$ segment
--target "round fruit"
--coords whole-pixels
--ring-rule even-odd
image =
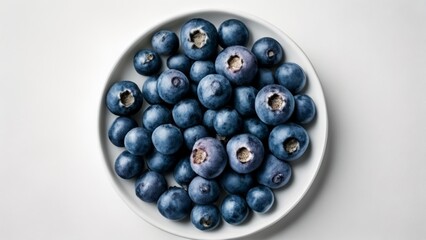
[[[247,217],[249,213],[249,209],[245,200],[245,199],[238,195],[227,195],[222,202],[221,207],[221,213],[224,220],[228,223],[234,225],[238,225],[242,223]]]
[[[217,74],[209,74],[202,79],[199,83],[197,89],[197,95],[200,102],[203,106],[209,109],[213,109],[215,110],[220,108],[224,106],[228,103],[231,98],[232,92],[232,88],[230,82],[224,76]]]
[[[160,30],[154,34],[151,40],[151,44],[154,50],[158,52],[159,54],[164,55],[170,55],[174,53],[178,50],[179,46],[179,40],[177,36],[174,32],[167,30]]]
[[[175,104],[184,98],[184,96],[188,93],[190,89],[190,85],[188,80],[184,73],[178,70],[172,69],[168,69],[162,72],[157,81],[157,87],[158,93],[161,99],[170,104]]]
[[[188,193],[192,201],[197,204],[210,204],[216,201],[219,197],[220,193],[220,189],[218,183],[214,180],[210,179],[205,179],[199,176],[196,176],[190,183],[188,187]]]
[[[146,76],[150,76],[155,74],[161,69],[162,63],[162,62],[161,58],[158,53],[152,50],[144,49],[139,51],[138,51],[135,55],[133,59],[133,64],[136,71],[140,74]]]
[[[177,187],[171,187],[161,195],[157,202],[157,207],[160,213],[165,217],[171,220],[180,220],[184,218],[190,214],[192,206],[192,202],[187,193],[184,189]]]
[[[218,44],[217,40],[218,36],[216,28],[212,23],[204,19],[199,18],[195,18],[186,22],[182,27],[180,33],[180,40],[182,48],[185,54],[190,58],[194,60],[206,60],[210,59],[216,55],[217,48]]]
[[[288,161],[292,161],[298,159],[303,155],[307,148],[309,144],[309,137],[305,129],[299,125],[292,123],[286,123],[288,124],[277,125],[271,132],[268,141],[269,145],[269,149],[273,155],[282,160]]]
[[[284,63],[276,69],[275,74],[275,79],[276,77],[278,83],[283,86],[285,87],[290,91],[295,94],[300,92],[304,87],[306,83],[306,76],[302,68],[298,65],[294,63]]]
[[[286,122],[291,116],[293,112],[294,108],[294,96],[285,87],[275,84],[264,86],[259,92],[256,97],[255,104],[255,110],[260,120],[269,125],[277,125]]]
[[[134,155],[125,150],[116,158],[114,165],[114,169],[117,175],[122,178],[125,179],[130,179],[135,177],[140,174],[143,169],[144,165],[143,157]]]
[[[235,85],[244,85],[251,84],[253,80],[256,75],[258,67],[256,58],[251,51],[242,46],[233,46],[225,48],[222,52],[220,52],[215,62],[215,68],[217,73],[224,76]]]
[[[146,171],[135,181],[135,192],[137,196],[143,201],[148,202],[156,202],[159,198],[167,189],[167,183],[165,178],[163,175],[153,171]]]
[[[263,160],[264,154],[264,148],[262,142],[258,138],[253,135],[249,134],[239,134],[241,135],[236,135],[229,140],[226,146],[230,166],[235,172],[240,173],[248,173],[252,172],[260,166]]]
[[[116,115],[123,116],[127,116],[132,115],[139,111],[143,103],[143,97],[142,93],[139,88],[135,83],[131,81],[124,80],[115,83],[110,87],[107,93],[106,98],[106,105],[110,112]]]
[[[302,124],[307,124],[311,122],[314,118],[316,114],[316,108],[315,103],[312,99],[312,98],[307,95],[303,94],[299,95],[294,96],[295,102],[295,108],[293,114],[293,118],[295,122]]]
[[[159,126],[153,131],[152,136],[152,141],[155,148],[158,152],[169,155],[175,153],[179,150],[183,143],[183,136],[181,132],[177,127],[172,124],[164,124]]]
[[[219,41],[219,45],[223,47],[224,48],[235,45],[245,46],[248,42],[249,38],[249,32],[245,24],[239,20],[235,19],[228,19],[221,24],[218,29]]]
[[[253,44],[252,49],[253,54],[255,55],[258,61],[259,65],[267,67],[271,67],[281,62],[284,57],[284,52],[282,47],[280,43],[274,39],[270,37],[264,37],[259,39]]]
[[[124,141],[124,145],[125,147],[131,154],[136,155],[143,156],[145,155],[151,150],[152,146],[151,136],[149,131],[141,127],[136,127],[129,131],[126,135]]]
[[[193,147],[190,157],[191,168],[199,175],[207,179],[212,179],[220,175],[223,171],[227,163],[228,159],[226,152],[223,146],[220,141],[214,138],[210,137],[205,137],[196,141]]]
[[[265,186],[258,186],[249,190],[246,196],[246,200],[248,205],[253,211],[261,213],[265,213],[265,212],[269,211],[273,204],[275,199],[273,191],[269,188]]]
[[[219,224],[221,220],[221,217],[220,213],[218,209],[215,205],[211,204],[209,205],[195,205],[192,210],[191,212],[191,216],[190,216],[192,224],[198,229],[204,231],[209,231],[215,229]]]
[[[268,187],[272,189],[277,189],[282,187],[288,184],[291,178],[292,174],[292,170],[290,165],[284,161],[277,159],[274,155],[270,154],[265,157],[264,162],[260,167],[256,173],[256,176],[258,183]]]

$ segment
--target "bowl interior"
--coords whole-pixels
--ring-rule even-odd
[[[163,230],[182,237],[191,238],[195,236],[199,239],[227,239],[246,236],[266,228],[286,216],[298,203],[304,196],[314,180],[322,161],[327,141],[327,114],[325,101],[320,82],[311,63],[302,51],[284,32],[270,24],[256,17],[243,13],[232,13],[224,11],[204,11],[181,15],[165,21],[152,28],[138,38],[123,54],[112,71],[106,83],[101,99],[99,118],[99,131],[102,151],[107,172],[114,188],[123,200],[132,210],[146,221]],[[203,18],[210,21],[217,27],[224,21],[231,18],[235,18],[244,22],[250,31],[250,40],[247,46],[251,47],[254,41],[265,36],[272,37],[280,42],[285,52],[285,61],[298,63],[304,70],[308,78],[308,83],[303,92],[311,97],[315,101],[317,109],[317,116],[313,123],[306,127],[311,139],[311,143],[308,150],[300,160],[293,164],[293,178],[289,186],[274,192],[276,199],[273,209],[266,214],[251,213],[248,220],[239,226],[229,225],[223,221],[218,228],[210,232],[203,232],[193,227],[188,219],[178,222],[174,222],[164,218],[159,213],[155,205],[143,202],[137,198],[134,192],[134,181],[121,179],[115,175],[113,166],[115,159],[124,149],[116,147],[109,142],[107,135],[108,128],[116,117],[107,110],[104,103],[106,92],[113,83],[120,80],[132,80],[141,87],[146,77],[137,74],[133,67],[133,56],[136,51],[145,48],[151,48],[150,41],[152,35],[157,31],[163,29],[171,30],[178,34],[183,23],[192,18]],[[168,185],[175,185],[174,181],[168,176]],[[139,122],[139,113],[134,118]],[[145,101],[143,109],[148,106]]]

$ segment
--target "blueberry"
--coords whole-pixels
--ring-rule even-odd
[[[231,98],[232,94],[232,88],[230,83],[228,79],[221,75],[217,74],[210,74],[206,76],[199,82],[197,90],[198,99],[203,106],[207,108],[216,110],[224,106],[228,103]]]
[[[294,108],[294,98],[290,91],[280,85],[275,84],[271,85],[268,85],[261,89],[258,93],[255,100],[255,110],[260,120],[269,125],[277,125],[286,122],[291,116],[293,112]]]
[[[212,74],[216,73],[215,70],[214,62],[210,61],[205,61],[199,60],[201,61],[195,61],[192,65],[190,69],[190,79],[193,81],[198,83],[201,79],[210,74]]]
[[[144,83],[142,87],[142,93],[145,100],[150,104],[157,104],[164,103],[164,102],[160,97],[158,93],[157,86],[157,78],[153,76],[152,76],[148,78],[147,78]]]
[[[220,207],[222,216],[225,221],[230,224],[234,225],[238,225],[242,223],[247,218],[249,213],[249,209],[246,202],[244,198],[238,195],[227,195],[222,202]]]
[[[220,175],[223,171],[227,163],[228,159],[226,152],[223,146],[220,141],[214,138],[210,137],[206,137],[198,140],[194,144],[190,158],[191,167],[198,175],[203,177],[207,179],[211,179],[216,177]]]
[[[255,80],[255,85],[258,89],[262,89],[263,87],[267,85],[274,84],[275,82],[274,73],[271,69],[265,68],[259,68]]]
[[[158,54],[165,55],[169,55],[173,54],[178,50],[179,46],[179,40],[177,36],[174,32],[167,30],[160,30],[154,34],[151,40],[151,44],[153,48]]]
[[[218,29],[219,41],[219,45],[223,47],[224,48],[235,45],[239,45],[244,46],[248,43],[249,37],[249,32],[245,24],[239,20],[235,19],[229,19],[223,22],[222,22]]]
[[[269,153],[265,158],[263,163],[256,172],[256,178],[258,183],[268,187],[272,189],[277,189],[282,187],[288,184],[291,178],[292,174],[292,170],[290,165],[284,161],[280,160],[273,155]]]
[[[139,111],[143,103],[143,97],[142,93],[139,88],[135,83],[131,81],[124,80],[115,83],[110,87],[107,93],[106,98],[106,105],[110,112],[116,115],[123,116],[128,116],[134,114]]]
[[[240,134],[232,137],[227,143],[226,148],[228,154],[229,162],[230,167],[237,173],[249,173],[253,171],[258,168],[261,164],[263,160],[264,154],[264,149],[263,144],[258,138],[251,134]]]
[[[192,224],[198,229],[204,231],[209,231],[214,229],[220,224],[221,218],[220,213],[218,209],[215,205],[211,204],[212,205],[195,205],[191,211],[191,216],[190,216]]]
[[[216,201],[219,197],[220,193],[220,189],[218,183],[214,180],[210,179],[205,179],[199,176],[196,176],[190,183],[188,187],[188,192],[189,196],[194,203],[199,204],[210,204]]]
[[[124,147],[124,140],[127,133],[132,129],[138,126],[137,122],[131,118],[127,117],[117,117],[113,122],[110,127],[108,131],[108,137],[111,143],[118,147]]]
[[[185,55],[183,54],[178,54],[170,56],[167,60],[167,67],[170,69],[175,69],[180,71],[186,74],[188,74],[192,65],[192,60]]]
[[[162,216],[168,219],[177,221],[182,219],[189,215],[192,208],[192,202],[187,193],[184,189],[177,187],[171,187],[163,193],[160,197],[157,202],[157,207]]]
[[[163,154],[157,151],[153,151],[148,155],[147,155],[145,159],[148,167],[151,170],[160,173],[160,174],[165,173],[172,169],[175,164],[177,160],[175,154],[169,155]]]
[[[271,67],[278,64],[279,63],[283,60],[284,56],[284,52],[282,47],[280,43],[274,39],[269,37],[264,37],[259,39],[253,44],[252,49],[253,54],[255,55],[257,59],[260,66]]]
[[[251,174],[240,174],[236,172],[231,169],[227,169],[229,170],[224,171],[222,175],[220,177],[220,183],[223,188],[226,192],[230,194],[245,195],[248,191],[253,185],[255,181],[255,180]]]
[[[175,126],[171,124],[164,124],[159,126],[153,131],[152,136],[152,141],[155,148],[158,152],[169,155],[178,152],[183,143],[183,137],[181,131]]]
[[[255,103],[255,99],[258,92],[258,90],[253,87],[249,86],[239,86],[234,89],[234,98],[233,105],[240,115],[244,117],[256,115],[255,108],[254,109]]]
[[[175,124],[179,127],[183,129],[194,126],[200,124],[202,120],[203,114],[200,104],[194,99],[184,99],[177,103],[174,107],[172,111],[172,114]]]
[[[132,154],[135,155],[143,156],[145,155],[151,150],[152,146],[151,135],[149,131],[141,127],[136,127],[129,131],[126,135],[124,141],[125,148]]]
[[[229,137],[233,135],[234,135],[240,131],[242,124],[242,120],[240,116],[236,110],[234,109],[228,108],[224,108],[220,110],[219,110],[216,115],[214,119],[213,124],[214,128],[217,133],[218,134],[223,137]]]
[[[193,178],[197,176],[197,174],[192,170],[190,162],[189,157],[184,157],[179,161],[175,167],[173,172],[173,176],[176,182],[183,187],[186,188],[188,184],[192,181]]]
[[[275,72],[275,78],[279,84],[285,87],[290,91],[295,94],[300,92],[304,87],[307,81],[306,76],[302,68],[298,65],[294,63],[284,63],[277,68]]]
[[[159,198],[167,189],[167,184],[166,180],[164,176],[156,172],[152,171],[146,171],[135,181],[135,192],[138,198],[144,201],[149,203],[156,202]]]
[[[259,140],[263,141],[267,139],[269,135],[269,130],[268,126],[257,118],[247,118],[249,119],[245,119],[243,123],[243,132],[252,134],[258,138]]]
[[[308,134],[304,128],[297,124],[293,123],[288,123],[279,125],[272,129],[268,141],[269,149],[274,156],[282,160],[291,161],[295,160],[300,158],[306,150],[309,144],[309,138]]]
[[[157,81],[157,87],[159,95],[164,101],[170,104],[175,104],[179,101],[184,98],[184,96],[188,93],[190,89],[190,85],[188,80],[184,73],[180,71],[173,69],[167,69],[161,73]]]
[[[139,175],[142,171],[144,166],[144,162],[142,157],[140,156],[133,155],[126,150],[125,149],[116,159],[114,165],[114,169],[117,175],[122,178],[125,179],[130,179],[135,177]]]
[[[296,123],[305,124],[307,124],[311,122],[314,118],[316,114],[316,107],[314,102],[312,98],[307,95],[303,94],[299,95],[294,96],[295,102],[295,108],[293,114],[293,118]]]
[[[142,117],[142,123],[145,128],[149,131],[153,131],[159,126],[163,124],[171,123],[173,119],[172,118],[172,114],[170,110],[166,107],[162,105],[151,105],[143,112]]]
[[[256,75],[258,67],[256,58],[246,47],[240,46],[232,46],[224,49],[217,57],[215,62],[215,66],[216,72],[226,77],[232,83],[236,85],[246,85],[251,84],[253,80]]]
[[[203,117],[203,124],[208,130],[213,131],[214,129],[214,124],[213,126],[214,119],[217,113],[217,111],[209,109],[205,111]]]
[[[192,127],[191,127],[184,130],[183,135],[184,139],[184,143],[189,150],[192,150],[193,146],[197,140],[202,138],[204,137],[208,137],[209,135],[208,131],[206,129],[203,125],[197,125]]]
[[[265,213],[265,212],[269,211],[273,204],[275,199],[273,191],[269,188],[265,186],[258,186],[249,190],[246,197],[246,201],[248,205],[253,211],[261,213]]]
[[[217,31],[214,25],[210,22],[204,19],[198,18],[194,18],[186,22],[182,27],[180,33],[180,40],[182,48],[185,54],[190,58],[194,60],[206,60],[210,59],[214,57],[216,53],[218,44],[218,36]]]
[[[153,50],[145,49],[138,51],[134,56],[133,60],[133,64],[136,71],[137,72],[141,75],[148,76],[158,73],[162,66],[162,62],[161,58],[158,53]]]

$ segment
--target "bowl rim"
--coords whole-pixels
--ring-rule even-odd
[[[152,24],[143,31],[121,53],[108,74],[102,85],[102,89],[98,105],[99,109],[97,119],[98,142],[102,157],[102,165],[108,175],[107,178],[116,193],[130,210],[141,218],[146,222],[158,229],[179,237],[188,238],[187,236],[169,230],[156,224],[134,210],[134,204],[125,197],[120,191],[120,189],[110,176],[116,174],[105,163],[108,156],[104,142],[105,138],[104,126],[106,121],[104,117],[106,111],[105,104],[105,97],[109,87],[108,83],[112,82],[111,78],[118,68],[123,56],[130,54],[132,50],[138,45],[140,40],[165,24],[181,19],[188,18],[197,15],[214,14],[214,13],[245,17],[268,27],[273,31],[286,37],[292,45],[305,59],[310,66],[312,72],[318,81],[319,86],[321,93],[321,100],[324,104],[323,108],[324,128],[324,137],[322,140],[324,143],[322,148],[318,165],[309,182],[303,192],[299,196],[294,204],[278,218],[259,228],[255,228],[242,234],[227,237],[222,239],[232,239],[245,237],[264,230],[274,225],[278,222],[283,220],[287,215],[297,207],[311,189],[313,184],[318,177],[318,174],[323,165],[327,147],[329,129],[329,125],[327,105],[322,84],[314,67],[311,61],[305,53],[291,37],[284,31],[277,27],[273,24],[253,14],[239,10],[218,8],[209,8],[207,9],[191,9],[179,12],[155,24]],[[214,239],[212,238],[200,238],[197,236],[198,239]]]

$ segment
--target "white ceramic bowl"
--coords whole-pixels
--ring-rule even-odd
[[[243,13],[233,13],[220,10],[221,11],[206,11],[190,13],[171,18],[150,29],[140,36],[121,56],[106,82],[102,96],[99,117],[99,130],[101,146],[108,175],[116,191],[127,205],[138,215],[151,224],[167,232],[183,237],[201,239],[228,239],[246,236],[267,228],[286,216],[299,202],[304,196],[314,181],[323,159],[326,146],[328,125],[326,105],[321,85],[319,80],[311,63],[299,47],[284,32],[270,24],[254,16]],[[155,204],[148,204],[138,199],[134,192],[134,180],[122,180],[115,174],[113,165],[116,158],[124,149],[112,145],[108,140],[107,133],[109,126],[116,117],[108,111],[104,103],[107,90],[114,82],[121,80],[131,80],[135,82],[141,87],[146,78],[136,73],[132,62],[134,53],[139,49],[151,48],[150,43],[151,36],[160,29],[167,29],[175,31],[179,37],[180,26],[187,20],[198,17],[211,21],[217,27],[224,21],[231,18],[239,19],[245,23],[251,34],[248,46],[251,47],[254,41],[265,36],[272,37],[279,41],[285,50],[285,62],[295,62],[303,68],[308,78],[308,83],[303,92],[314,99],[317,109],[317,115],[313,123],[306,127],[312,141],[305,155],[293,165],[293,179],[287,187],[275,191],[276,201],[272,209],[266,214],[251,213],[247,221],[239,226],[230,225],[223,221],[217,229],[209,232],[203,232],[193,227],[189,220],[178,222],[171,221],[162,217],[158,211]],[[169,175],[168,177],[169,186],[175,184]],[[143,108],[148,107],[145,102]]]

